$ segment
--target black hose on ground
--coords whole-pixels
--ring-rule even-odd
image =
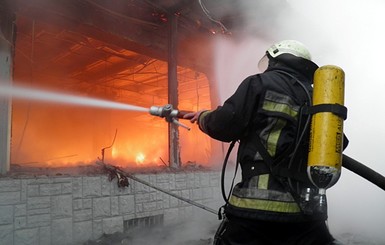
[[[347,169],[366,179],[367,180],[376,185],[383,190],[385,190],[385,177],[370,168],[359,162],[344,154],[343,155],[342,162],[342,166]]]
[[[110,172],[111,171],[118,174],[117,179],[118,177],[118,186],[121,187],[127,187],[129,182],[125,183],[126,185],[122,185],[119,181],[119,179],[123,179],[123,184],[125,181],[125,179],[126,178],[128,178],[159,191],[169,195],[173,197],[188,203],[202,209],[207,211],[216,215],[218,214],[217,211],[209,207],[192,200],[178,195],[172,192],[156,186],[146,181],[140,179],[116,166],[105,163],[102,161],[97,161],[96,164],[103,166],[106,170]],[[114,177],[113,177],[109,180],[111,181]],[[120,177],[123,175],[125,178]]]

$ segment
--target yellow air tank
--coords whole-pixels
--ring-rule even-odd
[[[320,201],[320,208],[323,209],[326,204],[326,197],[325,195],[326,189],[334,185],[338,180],[341,173],[343,142],[343,122],[346,117],[346,109],[344,106],[344,71],[339,67],[330,65],[326,65],[317,69],[314,76],[313,105],[311,109],[312,117],[307,171],[309,179],[319,189]]]

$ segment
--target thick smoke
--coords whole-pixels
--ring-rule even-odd
[[[264,8],[263,21],[258,13],[261,8],[260,4],[253,6],[255,1],[241,1],[245,8],[246,17],[244,29],[249,35],[243,38],[237,37],[237,41],[222,40],[218,41],[216,53],[216,78],[219,84],[221,100],[225,99],[232,94],[241,81],[248,75],[258,73],[257,62],[269,45],[283,39],[295,39],[301,41],[311,50],[314,60],[319,66],[328,65],[335,65],[341,67],[345,72],[345,104],[348,109],[348,117],[344,125],[344,130],[350,141],[349,145],[344,153],[385,176],[385,158],[382,154],[382,141],[385,137],[385,109],[381,106],[385,83],[382,58],[385,57],[385,51],[382,46],[385,41],[385,35],[383,31],[385,2],[378,0],[359,1],[329,0],[316,1],[296,0],[289,0],[280,5],[269,3],[270,8]],[[346,169],[342,169],[342,175],[338,183],[327,191],[329,206],[329,224],[331,232],[338,238],[346,243],[355,242],[359,244],[385,244],[384,230],[385,222],[385,192],[381,189]]]
[[[195,210],[196,212],[194,216],[185,222],[175,223],[163,226],[164,227],[156,227],[149,229],[136,229],[129,232],[126,236],[129,242],[126,244],[139,245],[167,244],[174,245],[184,244],[187,245],[205,245],[212,244],[213,236],[219,223],[216,215],[209,214],[205,211]],[[124,244],[122,242],[115,244]]]

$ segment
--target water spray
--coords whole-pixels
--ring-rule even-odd
[[[47,91],[41,90],[34,88],[18,86],[0,85],[0,97],[9,98],[27,99],[37,101],[42,101],[66,104],[70,104],[83,106],[105,108],[124,110],[143,112],[148,112],[152,115],[157,116],[164,118],[167,122],[172,123],[187,129],[188,131],[191,128],[179,122],[177,119],[182,119],[184,115],[192,111],[181,111],[173,108],[172,104],[168,104],[164,106],[152,106],[148,111],[148,108],[122,103],[99,99],[93,98],[88,98],[83,96],[79,96],[60,93],[51,91]]]
[[[27,99],[37,101],[44,101],[51,102],[84,106],[115,109],[144,112],[148,112],[148,109],[143,107],[105,100],[93,98],[89,98],[82,96],[71,95],[50,91],[46,91],[33,88],[18,86],[4,86],[0,85],[0,98],[5,97],[23,99]]]

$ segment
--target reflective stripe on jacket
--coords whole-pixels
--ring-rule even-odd
[[[292,77],[281,73],[276,70],[283,70],[298,78],[307,88],[310,94],[312,90],[310,77],[306,77],[286,66],[271,67],[264,73],[248,77],[242,82],[235,93],[221,106],[215,110],[202,113],[198,121],[201,130],[216,139],[227,142],[240,139],[237,159],[242,169],[242,181],[233,188],[226,211],[235,216],[265,220],[299,221],[308,220],[313,218],[304,215],[290,193],[285,188],[275,177],[268,173],[260,170],[266,168],[266,164],[257,150],[256,141],[260,140],[272,157],[280,157],[296,138],[298,117],[300,106],[307,102],[307,98],[302,88]]]
[[[249,180],[246,180],[240,185],[235,186],[230,197],[229,202],[234,208],[239,208],[241,213],[244,210],[257,210],[268,213],[273,212],[283,214],[288,214],[301,216],[302,212],[290,193],[276,183],[274,184],[280,188],[274,188],[272,183],[277,181],[269,174],[262,174],[251,177]],[[267,115],[266,122],[266,126],[258,132],[260,139],[267,150],[272,157],[276,156],[279,139],[282,137],[282,132],[289,129],[285,128],[292,122],[297,121],[300,106],[293,101],[290,96],[270,90],[266,90],[262,99],[261,107],[259,109],[259,113],[263,113]],[[265,164],[260,154],[256,151],[254,158],[255,164]],[[249,165],[248,168],[259,168],[255,165]],[[261,215],[263,219],[268,219],[267,215]],[[248,171],[244,167],[242,171]]]

